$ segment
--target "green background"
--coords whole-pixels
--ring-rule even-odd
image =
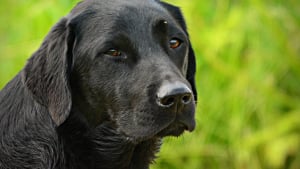
[[[240,0],[167,0],[181,7],[186,18],[193,46],[197,56],[197,83],[199,98],[197,113],[197,130],[192,133],[187,133],[179,138],[169,138],[165,140],[158,159],[151,169],[300,169],[300,0]],[[0,5],[0,89],[4,86],[12,77],[20,71],[31,54],[37,49],[50,28],[76,4],[77,0],[1,0]]]

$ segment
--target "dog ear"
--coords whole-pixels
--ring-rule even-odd
[[[27,88],[32,94],[34,99],[40,104],[47,108],[53,120],[58,126],[64,122],[68,116],[70,112],[72,103],[71,94],[69,83],[69,78],[72,65],[72,53],[74,41],[74,36],[68,24],[68,20],[65,18],[63,18],[52,28],[50,32],[44,40],[40,47],[32,56],[28,61],[23,71],[23,77],[24,83]]]
[[[189,40],[188,62],[187,74],[186,77],[190,84],[191,84],[194,95],[195,101],[197,101],[197,93],[195,81],[196,65],[196,61],[194,51],[190,42]],[[183,16],[179,8],[171,5],[164,2],[159,2],[175,19],[189,37],[187,30],[186,24]]]

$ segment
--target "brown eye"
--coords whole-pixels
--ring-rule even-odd
[[[105,53],[105,54],[115,57],[121,56],[123,54],[121,52],[115,49],[111,49],[106,52]]]
[[[174,49],[178,48],[181,44],[182,43],[181,40],[174,38],[169,41],[170,48]]]

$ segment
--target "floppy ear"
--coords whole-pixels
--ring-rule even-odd
[[[187,73],[186,77],[190,84],[191,84],[194,95],[195,101],[197,101],[197,92],[195,82],[196,64],[195,56],[191,43],[189,42],[188,60],[188,64]],[[188,35],[186,24],[183,16],[179,8],[171,5],[164,2],[159,2],[164,8],[168,10],[168,11],[175,19],[185,32]]]
[[[67,19],[63,18],[53,27],[49,33],[40,47],[33,55],[28,61],[23,71],[23,77],[24,83],[27,88],[32,94],[34,99],[40,104],[47,108],[54,122],[58,125],[62,124],[66,119],[69,115],[72,103],[70,88],[69,83],[69,78],[72,65],[72,52],[74,40],[74,36],[69,27]]]

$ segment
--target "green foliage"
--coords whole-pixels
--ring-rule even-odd
[[[152,166],[152,169],[300,169],[300,9],[300,1],[286,0],[268,0],[264,1],[256,0],[232,1],[228,0],[206,1],[195,0],[189,1],[167,0],[181,7],[186,17],[192,43],[197,55],[197,81],[199,96],[197,115],[197,130],[192,133],[188,133],[179,138],[166,138],[157,162]],[[37,49],[43,38],[53,24],[76,4],[76,0],[51,0],[47,1],[29,0],[1,0],[0,5],[0,87],[4,86],[23,66],[27,58]]]

